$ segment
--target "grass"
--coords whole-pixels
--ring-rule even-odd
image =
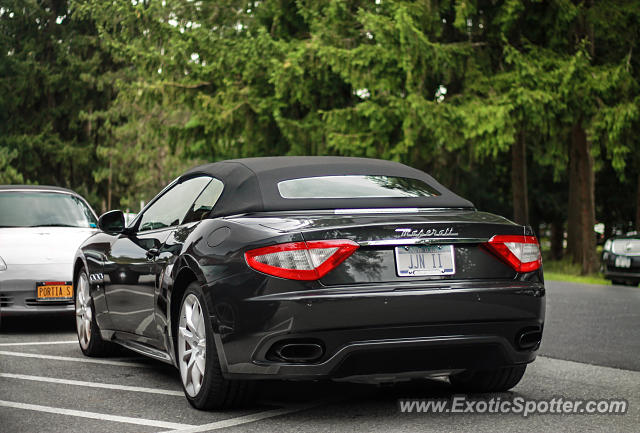
[[[556,261],[544,258],[544,250],[543,252],[543,267],[545,280],[551,280],[589,284],[610,285],[611,281],[604,279],[601,273],[597,273],[586,275],[581,275],[581,266],[573,263],[568,259]]]
[[[550,271],[544,270],[544,276],[545,280],[554,281],[572,282],[577,283],[588,284],[607,285],[611,285],[611,281],[605,279],[598,274],[594,275],[575,275],[569,274]]]

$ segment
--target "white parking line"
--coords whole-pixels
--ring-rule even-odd
[[[183,391],[178,391],[154,388],[130,386],[104,383],[99,383],[48,377],[27,375],[7,373],[0,373],[0,377],[23,380],[27,380],[41,382],[72,385],[88,387],[139,392],[167,395],[179,396],[183,397],[184,395]]]
[[[20,346],[43,345],[48,345],[71,344],[78,344],[78,340],[68,340],[64,341],[51,341],[31,342],[9,343],[0,343],[0,346],[4,347],[9,346]]]
[[[63,361],[91,363],[107,365],[113,365],[125,367],[148,367],[148,364],[129,362],[102,359],[84,358],[49,355],[44,355],[31,353],[0,351],[0,355],[9,356],[55,360]]]
[[[177,429],[162,433],[197,433],[226,428],[249,423],[292,413],[312,408],[322,404],[325,402],[316,402],[304,405],[297,405],[292,407],[270,410],[242,416],[191,427]]]
[[[186,429],[194,426],[193,425],[176,423],[140,418],[129,417],[112,415],[93,412],[82,411],[67,409],[38,405],[15,402],[0,400],[0,406],[28,410],[64,415],[95,419],[105,421],[111,421],[138,425],[168,429]]]

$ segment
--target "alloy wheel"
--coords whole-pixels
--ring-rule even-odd
[[[204,316],[199,300],[194,294],[189,294],[184,300],[181,308],[178,332],[178,360],[182,381],[187,394],[192,397],[195,397],[201,389],[205,373],[206,355],[206,336]]]
[[[89,292],[89,284],[85,273],[81,272],[79,276],[78,283],[75,305],[76,323],[77,333],[80,345],[83,349],[87,349],[91,340],[91,329],[92,317],[91,300]]]

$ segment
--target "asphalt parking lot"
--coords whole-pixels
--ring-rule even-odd
[[[529,367],[523,381],[510,392],[497,395],[502,398],[521,396],[532,400],[560,396],[566,399],[626,399],[630,406],[625,415],[576,415],[536,414],[525,418],[517,414],[432,413],[406,414],[398,409],[398,398],[443,398],[451,395],[448,382],[440,380],[426,380],[381,387],[354,384],[269,382],[263,384],[261,394],[255,406],[242,410],[222,412],[201,412],[191,408],[182,393],[177,372],[171,367],[123,350],[112,357],[100,359],[83,357],[75,339],[73,318],[6,320],[0,333],[0,432],[203,432],[224,429],[229,431],[328,432],[351,430],[373,432],[445,431],[636,432],[640,423],[640,289],[635,288],[548,283],[547,323],[540,357]]]

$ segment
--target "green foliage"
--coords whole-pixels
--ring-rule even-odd
[[[517,136],[525,136],[532,182],[533,220],[544,221],[565,214],[566,200],[557,190],[566,187],[567,149],[572,124],[581,123],[588,132],[597,169],[623,179],[639,172],[639,117],[638,58],[640,35],[640,4],[631,0],[617,2],[446,0],[296,0],[219,0],[214,2],[129,0],[63,0],[51,3],[42,1],[6,0],[0,15],[0,182],[49,182],[77,188],[99,207],[111,197],[111,207],[135,207],[187,167],[199,162],[260,155],[309,154],[357,155],[398,160],[426,170],[488,209],[503,212],[510,207],[509,152]],[[481,182],[491,186],[489,191],[476,188]]]
[[[91,168],[95,162],[94,126],[81,118],[81,112],[105,106],[109,101],[108,89],[97,85],[97,79],[104,71],[108,58],[101,50],[90,22],[77,19],[70,15],[65,2],[39,2],[23,0],[6,0],[0,8],[0,138],[0,181],[10,183],[22,182],[51,184],[75,188],[96,202],[99,191],[91,180]]]
[[[18,183],[22,183],[23,181],[22,175],[11,165],[12,161],[16,159],[18,153],[15,149],[10,151],[9,149],[0,147],[0,183],[7,184]]]
[[[611,281],[605,279],[600,272],[588,275],[582,275],[580,265],[573,263],[569,259],[557,260],[545,259],[543,256],[544,274],[545,280],[571,282],[585,284],[611,285]]]

